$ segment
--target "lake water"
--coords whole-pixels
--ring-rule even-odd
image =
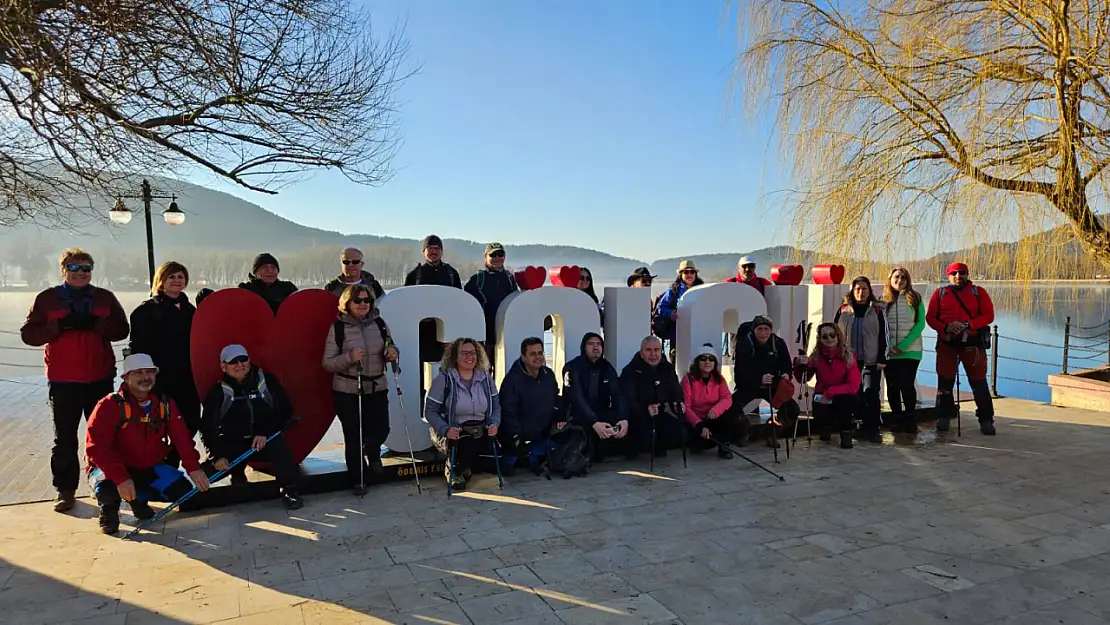
[[[984,283],[983,287],[989,290],[996,307],[996,321],[1000,335],[998,355],[998,391],[1002,396],[1047,401],[1051,396],[1046,383],[1047,375],[1060,372],[1063,356],[1065,319],[1070,316],[1073,328],[1070,344],[1069,369],[1073,370],[1110,364],[1110,323],[1110,286],[1102,284],[1075,283],[1036,284],[1027,288],[1010,284]],[[0,297],[0,379],[33,384],[41,380],[42,368],[41,349],[25,347],[20,340],[18,331],[35,296],[29,292],[1,292]],[[933,355],[926,352],[919,378],[921,384],[935,386]],[[117,293],[123,307],[129,311],[149,296],[144,293]],[[925,347],[930,351],[936,336],[927,328]],[[667,287],[658,282],[653,290],[656,294]]]

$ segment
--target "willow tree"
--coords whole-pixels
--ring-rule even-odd
[[[772,104],[777,111],[777,129],[797,182],[794,219],[802,237],[823,250],[847,254],[905,251],[917,236],[937,234],[941,250],[981,241],[993,233],[1027,234],[1041,223],[1069,225],[1063,231],[1105,266],[1110,266],[1110,234],[1094,210],[1105,197],[1105,179],[1110,158],[1110,4],[1106,0],[768,0],[744,3],[740,22],[743,51],[738,68],[746,71],[744,87],[750,105]],[[1029,259],[1067,255],[1044,247],[1019,251]]]
[[[338,170],[357,183],[375,184],[385,179],[395,144],[393,100],[406,45],[394,32],[377,39],[370,31],[368,17],[343,0],[1,0],[0,5],[0,224],[29,216],[63,219],[75,198],[116,194],[131,174],[206,172],[253,190],[272,193],[303,172],[323,167]]]

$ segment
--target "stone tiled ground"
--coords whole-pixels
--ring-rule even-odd
[[[975,431],[878,445],[862,444],[848,453],[822,443],[800,443],[791,460],[774,467],[787,477],[783,484],[739,459],[726,463],[709,454],[693,457],[687,470],[675,452],[647,475],[647,462],[604,464],[586,479],[548,481],[518,474],[500,494],[492,476],[479,476],[470,493],[447,500],[441,480],[426,480],[423,496],[409,484],[388,484],[360,500],[344,493],[310,497],[306,509],[289,515],[271,501],[205,514],[181,514],[135,543],[99,535],[86,499],[71,517],[53,513],[46,503],[0,507],[0,620],[7,624],[258,623],[268,625],[331,623],[448,623],[553,625],[586,623],[765,624],[1093,624],[1110,622],[1110,465],[1106,461],[1110,432],[1104,415],[1003,401],[1000,417],[998,437],[984,438]],[[770,450],[749,447],[752,457],[770,463]]]

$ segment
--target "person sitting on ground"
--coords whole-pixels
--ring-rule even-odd
[[[666,457],[668,448],[675,448],[682,444],[685,410],[683,392],[673,365],[662,354],[662,342],[658,337],[649,336],[642,339],[640,350],[623,369],[620,376],[620,385],[627,405],[634,438],[634,451],[645,451],[659,457]],[[636,458],[630,453],[630,459]]]
[[[487,359],[492,362],[494,358],[494,347],[496,343],[496,317],[499,306],[509,295],[519,291],[513,273],[505,268],[506,252],[501,243],[492,242],[487,245],[484,257],[486,266],[474,274],[465,285],[464,290],[476,298],[482,306],[486,324],[485,348],[487,353]]]
[[[433,233],[422,240],[422,248],[425,262],[419,264],[406,275],[404,286],[427,285],[435,285],[462,289],[461,279],[457,270],[442,260],[443,250],[443,240]],[[443,344],[438,340],[437,321],[433,319],[423,319],[419,325],[419,352],[421,362],[432,362],[437,363],[442,359],[444,350]],[[420,385],[423,390],[423,377]],[[423,366],[420,374],[423,376]]]
[[[127,501],[136,519],[147,520],[155,516],[147,500],[174,501],[191,491],[194,483],[201,492],[209,489],[209,482],[199,463],[199,455],[183,419],[172,399],[165,395],[153,393],[158,369],[148,354],[132,353],[123,361],[123,380],[118,390],[101,399],[89,417],[86,434],[87,472],[90,486],[100,508],[99,525],[104,534],[114,534],[119,530],[121,501]],[[164,462],[172,447],[191,478],[192,483],[175,467]]]
[[[93,257],[79,247],[64,250],[59,259],[63,283],[39,292],[20,331],[22,342],[31,347],[45,346],[44,359],[54,436],[50,457],[53,486],[58,492],[53,510],[64,513],[74,507],[76,490],[81,477],[81,467],[78,455],[78,432],[82,417],[89,418],[98,402],[113,391],[117,360],[110,343],[127,338],[130,329],[127,316],[113,292],[90,284],[94,267]]]
[[[690,446],[696,450],[707,449],[715,444],[708,440],[711,436],[722,443],[731,444],[741,431],[746,435],[746,430],[741,430],[741,424],[748,424],[748,418],[742,418],[738,411],[731,410],[732,398],[728,385],[720,372],[717,354],[713,346],[706,342],[698,351],[681,383],[685,409],[685,417],[694,434]],[[732,452],[718,444],[718,457],[725,459],[733,458]]]
[[[280,267],[277,260],[273,255],[264,252],[256,256],[252,264],[252,269],[247,281],[239,284],[239,288],[248,290],[257,294],[265,300],[275,315],[283,301],[299,289],[292,282],[279,280]]]
[[[916,378],[923,351],[922,333],[926,324],[926,311],[922,297],[913,287],[909,271],[902,267],[896,267],[891,272],[882,299],[885,305],[885,311],[892,345],[889,351],[887,365],[883,372],[886,385],[888,403],[891,413],[891,429],[915,435],[918,429],[915,413],[917,401]]]
[[[220,354],[221,368],[224,374],[203,399],[201,438],[209,452],[216,470],[226,470],[231,462],[249,449],[256,450],[250,459],[272,463],[277,484],[281,489],[285,507],[290,510],[302,508],[304,504],[297,490],[300,472],[284,434],[267,441],[272,435],[285,429],[292,421],[292,407],[290,399],[276,376],[253,365],[243,345],[233,344],[223,348]]]
[[[355,285],[363,285],[369,287],[375,299],[380,299],[384,293],[383,287],[373,274],[365,270],[363,253],[358,248],[348,247],[341,252],[340,261],[342,265],[340,274],[325,285],[324,289],[339,297],[345,292],[348,287]]]
[[[783,426],[782,436],[789,435],[800,412],[797,402],[792,398],[794,387],[790,380],[792,371],[790,356],[786,342],[773,333],[773,323],[767,316],[757,315],[748,326],[749,332],[743,336],[738,335],[735,352],[733,405],[744,414],[744,418],[758,409],[759,401],[768,401],[777,411],[777,423],[768,424],[768,446],[778,446],[772,435],[777,426]]]
[[[881,408],[879,391],[881,371],[886,366],[889,338],[885,310],[875,297],[869,280],[865,275],[853,279],[851,290],[844,297],[844,302],[832,320],[839,325],[857,359],[857,365],[861,371],[860,405],[856,416],[861,422],[861,438],[881,444]]]
[[[693,261],[684,259],[680,264],[677,271],[677,277],[665,292],[661,294],[654,305],[653,324],[653,333],[661,339],[670,343],[671,358],[674,358],[675,348],[674,343],[677,329],[678,305],[680,299],[690,288],[704,284]]]
[[[744,256],[738,262],[738,270],[736,275],[724,281],[745,284],[751,286],[759,291],[761,295],[765,295],[765,287],[772,285],[771,281],[758,276],[756,272],[757,266],[755,259],[750,256]]]
[[[497,436],[501,420],[501,407],[496,385],[490,372],[485,348],[473,338],[459,338],[447,347],[439,372],[425,398],[424,419],[429,424],[433,443],[440,452],[449,458],[444,472],[452,489],[464,490],[472,474],[473,464],[481,451],[490,446],[490,440]]]
[[[604,457],[618,451],[616,447],[623,445],[626,452],[632,455],[635,449],[628,446],[629,425],[626,407],[620,387],[618,374],[612,364],[603,357],[604,345],[602,337],[598,333],[588,332],[583,336],[580,346],[580,355],[565,364],[563,371],[563,390],[569,420],[593,434],[594,462],[602,462]]]
[[[334,406],[343,430],[345,458],[349,485],[357,495],[365,494],[365,472],[368,465],[372,475],[382,474],[381,448],[390,433],[388,385],[385,374],[387,363],[397,360],[399,352],[392,340],[389,328],[376,309],[375,299],[368,286],[361,284],[347,287],[340,297],[338,318],[328,332],[323,355],[323,367],[333,374],[333,388]]]
[[[818,341],[809,357],[797,357],[799,368],[797,373],[801,379],[808,381],[809,377],[816,376],[812,407],[813,415],[820,433],[820,440],[827,442],[831,440],[833,427],[840,431],[840,447],[846,449],[853,448],[852,434],[854,418],[859,402],[860,373],[840,326],[832,322],[824,322],[817,327]]]
[[[546,442],[552,425],[566,420],[562,415],[558,384],[554,371],[547,367],[543,340],[537,337],[530,337],[523,340],[520,347],[521,355],[502,380],[499,395],[500,399],[502,423],[498,437],[502,447],[504,471],[506,475],[512,475],[518,456],[523,455],[532,458],[532,448],[542,449]],[[538,472],[540,466],[533,464],[532,469]]]

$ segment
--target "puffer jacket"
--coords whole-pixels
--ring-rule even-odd
[[[822,348],[820,353],[809,357],[808,367],[802,367],[800,373],[806,380],[815,374],[816,380],[814,388],[814,395],[823,395],[830,398],[839,395],[848,395],[858,393],[861,382],[861,375],[854,356],[845,361],[839,349],[826,349]]]
[[[714,376],[704,380],[688,374],[682,380],[681,384],[683,392],[685,408],[685,416],[690,426],[697,426],[708,414],[711,409],[719,417],[732,406],[732,397],[727,382],[719,376]]]
[[[367,286],[371,291],[375,299],[380,299],[384,294],[384,290],[379,281],[375,278],[373,274],[367,271],[361,271],[359,282],[355,283]],[[323,289],[330,292],[337,297],[340,297],[345,290],[353,284],[348,282],[345,275],[341,274],[326,284]]]
[[[865,313],[861,318],[856,315],[854,303],[844,303],[836,314],[834,320],[840,327],[859,363],[868,366],[886,363],[889,341],[889,332],[885,314],[879,302],[869,302]]]
[[[904,294],[899,293],[892,302],[887,302],[885,307],[891,342],[893,347],[898,349],[902,353],[889,355],[889,359],[904,359],[921,360],[923,347],[922,333],[926,324],[926,313],[924,302],[919,299],[916,308],[910,305]]]
[[[359,372],[355,362],[351,360],[350,353],[353,349],[362,348],[365,354],[361,361],[362,371],[363,395],[389,391],[385,375],[386,360],[384,351],[389,347],[395,348],[388,327],[382,319],[379,326],[377,310],[372,310],[363,320],[344,313],[339,314],[338,322],[342,324],[344,339],[342,348],[337,344],[335,324],[330,328],[326,340],[322,363],[325,370],[333,373],[333,391],[354,395],[358,393],[358,378]]]

